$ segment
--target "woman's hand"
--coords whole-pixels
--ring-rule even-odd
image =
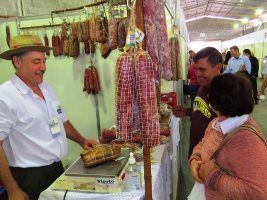
[[[199,171],[200,167],[203,162],[204,161],[200,161],[193,159],[190,164],[191,166],[191,174],[195,180],[197,182],[202,183],[203,181],[200,176]]]
[[[211,171],[213,169],[216,167],[215,162],[215,160],[211,160],[203,162],[200,166],[199,173],[200,178],[204,181],[205,179]]]

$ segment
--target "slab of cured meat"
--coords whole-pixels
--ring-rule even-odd
[[[180,77],[181,79],[181,72],[180,55],[180,51],[179,38],[177,37],[172,37],[171,39],[170,37],[169,43],[171,55],[171,65],[172,73],[173,75],[172,80],[176,80],[177,81]]]
[[[115,80],[116,84],[116,124],[117,130],[122,139],[128,141],[126,140],[131,140],[133,129],[132,122],[133,124],[133,109],[134,85],[134,65],[133,56],[131,52],[125,52],[121,54],[117,60],[116,67],[116,76]]]
[[[159,136],[160,130],[158,114],[157,99],[153,64],[152,60],[150,56],[145,50],[139,49],[134,59],[135,63],[135,75],[136,81],[137,97],[137,101],[139,112],[140,126],[140,130],[142,142],[144,146],[156,146],[159,142]]]
[[[143,0],[144,19],[146,36],[147,45],[147,50],[149,53],[155,66],[154,68],[156,81],[160,81],[160,75],[166,80],[171,80],[172,76],[172,73],[170,59],[170,53],[168,37],[167,32],[167,26],[166,22],[164,0]]]

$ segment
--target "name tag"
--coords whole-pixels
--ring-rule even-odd
[[[59,123],[58,118],[53,118],[50,120],[49,127],[52,135],[55,136],[59,134],[60,134],[61,131]]]

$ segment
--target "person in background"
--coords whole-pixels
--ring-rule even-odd
[[[223,73],[235,73],[240,72],[245,74],[249,79],[249,75],[251,72],[251,65],[250,61],[248,57],[239,53],[239,48],[236,46],[232,46],[231,48],[230,46],[231,56],[232,56],[228,62],[228,66],[226,68]]]
[[[222,199],[226,199],[247,200],[251,199],[256,200],[265,200],[267,196],[267,145],[266,140],[261,130],[257,124],[249,114],[253,111],[254,103],[252,95],[252,87],[250,81],[242,76],[228,73],[215,77],[211,82],[209,89],[209,94],[210,106],[218,116],[211,121],[206,130],[205,135],[201,142],[195,147],[189,160],[191,167],[191,172],[196,182],[204,183],[205,187],[205,195],[207,200]]]
[[[259,96],[264,95],[264,92],[267,86],[267,77],[266,75],[262,83],[261,88],[259,91]]]
[[[209,108],[209,102],[207,94],[207,88],[212,79],[216,76],[220,74],[220,72],[222,65],[222,57],[220,52],[216,49],[212,47],[206,47],[195,54],[194,60],[196,67],[196,74],[198,82],[200,85],[198,92],[193,104],[193,108],[186,108],[180,105],[173,108],[173,114],[177,117],[191,116],[190,137],[190,144],[188,156],[190,156],[194,147],[196,146],[203,137],[206,129],[210,121],[216,116],[214,112]]]
[[[227,68],[228,64],[229,61],[232,56],[231,57],[231,52],[229,51],[228,50],[225,56],[225,58],[223,62],[222,74],[226,68]]]
[[[10,49],[0,54],[0,58],[13,61],[12,63],[15,69],[15,73],[11,79],[0,86],[0,171],[0,181],[6,189],[8,195],[8,199],[17,200],[37,200],[41,192],[47,188],[57,178],[64,172],[63,166],[60,160],[67,152],[67,138],[68,138],[79,144],[84,150],[97,143],[95,140],[85,138],[76,130],[68,119],[60,103],[51,87],[47,83],[43,81],[43,77],[46,71],[46,59],[45,52],[53,49],[43,45],[41,39],[35,35],[20,35],[12,38],[10,44]]]
[[[193,58],[195,54],[196,53],[192,50],[190,50],[188,51],[189,57],[189,62],[188,60],[189,63],[189,67],[192,63],[193,65],[194,60],[193,62]]]
[[[189,58],[191,64],[190,65],[188,69],[188,72],[187,77],[189,80],[188,91],[189,91],[191,107],[193,106],[193,102],[197,94],[198,88],[199,88],[199,84],[197,80],[196,73],[196,67],[193,58],[195,54],[195,52],[191,50],[189,52],[190,57]]]
[[[243,54],[249,58],[251,65],[251,73],[249,74],[250,80],[252,84],[253,91],[253,95],[255,103],[256,104],[258,104],[258,97],[257,80],[259,67],[259,63],[257,58],[251,54],[251,53],[250,49],[244,49],[243,52]]]
[[[264,80],[267,75],[267,57],[266,55],[263,59],[262,64],[262,77]]]

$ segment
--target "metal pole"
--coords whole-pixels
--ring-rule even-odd
[[[97,127],[98,135],[98,139],[101,135],[101,128],[100,121],[99,108],[98,95],[96,95],[98,94],[94,95],[95,99],[96,115]]]

